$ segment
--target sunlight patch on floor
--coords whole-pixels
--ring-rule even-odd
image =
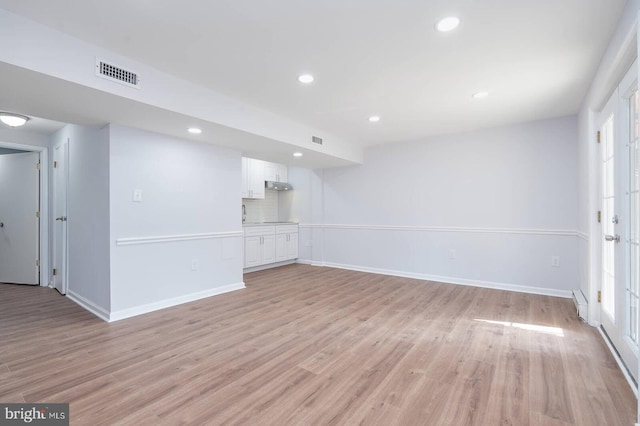
[[[547,334],[556,335],[554,336],[564,337],[564,333],[562,328],[545,326],[530,324],[510,322],[498,321],[482,319],[474,319],[474,321],[482,322],[486,323],[491,324],[501,325],[506,327],[510,327]]]

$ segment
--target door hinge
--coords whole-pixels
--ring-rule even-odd
[[[597,293],[597,299],[598,303],[601,303],[601,293],[600,289]]]
[[[52,273],[53,276],[56,276],[57,272],[56,268],[53,268]]]
[[[39,269],[40,265],[40,261],[38,258],[36,261],[36,265]]]
[[[37,211],[36,214],[36,218],[40,218],[40,211]]]
[[[597,219],[598,223],[601,223],[601,211],[598,211],[597,214]]]
[[[601,143],[601,132],[599,131],[597,131],[597,143]]]
[[[39,161],[36,166],[37,170],[40,170],[41,168],[41,164]]]
[[[53,163],[53,167],[56,168],[57,168],[57,161],[54,161]]]

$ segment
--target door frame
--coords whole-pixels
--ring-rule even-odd
[[[61,171],[60,167],[56,169],[56,162],[64,162],[64,168],[65,205],[63,217],[68,215],[69,183],[69,160],[70,138],[67,137],[66,140],[53,144],[51,154],[54,167],[51,174],[51,188],[52,192],[51,209],[51,248],[50,255],[51,267],[59,270],[57,276],[53,276],[53,268],[51,278],[51,286],[57,290],[64,296],[68,293],[69,280],[68,279],[69,252],[68,245],[68,222],[65,221],[66,227],[61,236],[58,236],[56,218],[58,214],[57,210],[58,194],[58,187],[57,174]],[[61,237],[61,248],[60,259],[58,259],[58,237]],[[62,150],[63,158],[58,158],[56,150],[65,147],[67,148]],[[56,281],[58,276],[62,281],[62,290],[58,289]]]
[[[50,285],[49,264],[49,213],[50,209],[49,202],[49,176],[48,153],[48,148],[46,147],[6,142],[0,140],[0,147],[39,153],[40,169],[39,194],[40,200],[40,244],[39,253],[40,267],[39,276],[40,286],[46,287]]]

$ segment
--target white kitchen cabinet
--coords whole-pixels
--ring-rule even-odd
[[[280,235],[276,235],[276,262],[280,262],[287,259],[287,235],[283,234],[278,234]]]
[[[286,165],[274,163],[266,162],[264,164],[264,169],[265,181],[288,182],[288,169]]]
[[[276,251],[275,226],[257,226],[245,228],[245,268],[253,267],[276,262]]]
[[[245,237],[245,249],[244,253],[245,259],[245,267],[249,267],[258,266],[261,264],[261,236],[256,236],[254,237]]]
[[[243,157],[242,158],[242,198],[263,199],[265,198],[265,182],[264,170],[265,161]]]
[[[298,258],[298,246],[299,240],[298,235],[300,235],[296,232],[297,233],[292,233],[288,234],[289,238],[288,242],[287,243],[287,259],[294,259]]]
[[[262,258],[262,264],[276,263],[275,235],[268,235],[262,237],[262,252],[261,250]]]
[[[269,225],[245,226],[244,230],[245,236],[245,254],[244,267],[249,268],[292,260],[298,257],[298,224],[283,224],[281,225]]]
[[[282,261],[294,259],[298,257],[298,225],[276,225],[275,229],[276,235],[276,257],[277,261]]]

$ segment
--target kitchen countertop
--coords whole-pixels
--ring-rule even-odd
[[[280,225],[298,225],[298,222],[284,221],[280,221],[276,222],[247,222],[243,223],[244,228],[245,227],[250,226],[259,226]]]

